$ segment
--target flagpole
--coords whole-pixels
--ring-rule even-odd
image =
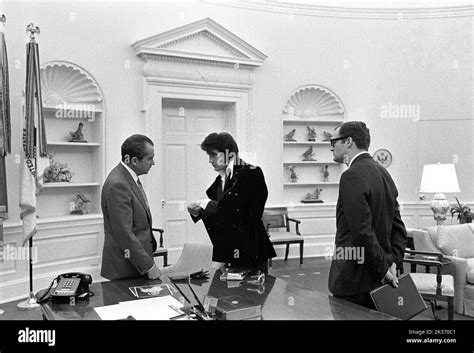
[[[4,249],[3,244],[4,246],[3,239],[3,219],[0,215],[0,233],[1,237],[0,241],[2,242],[2,253],[3,251],[2,257],[2,261],[4,261]],[[0,316],[4,314],[4,310],[0,309]]]
[[[6,18],[4,14],[3,13],[0,17],[0,33],[3,33],[3,27],[4,27],[6,22]],[[4,242],[3,241],[3,219],[4,218],[0,217],[0,234],[1,236],[0,241]],[[0,316],[4,314],[4,310],[0,309]],[[0,83],[3,87],[3,83],[4,82]],[[0,45],[3,45],[3,43],[0,43]],[[3,94],[4,94],[8,92],[4,92]],[[8,153],[6,150],[5,152],[8,154]],[[3,252],[3,248],[2,246],[2,250]],[[2,258],[4,261],[3,257],[2,255]],[[5,57],[6,59],[6,54]]]
[[[29,241],[29,295],[27,299],[17,304],[17,308],[20,310],[36,310],[40,308],[40,304],[37,303],[36,297],[33,290],[33,258],[32,254],[33,244],[33,234],[30,234]],[[35,42],[35,34],[40,32],[40,28],[34,25],[35,24],[30,23],[27,28],[27,34],[29,31],[30,39],[30,44]],[[35,169],[37,166],[37,158],[40,153],[40,149],[32,153],[31,157],[33,157],[35,161]],[[35,52],[33,49],[33,60],[40,60],[35,56]],[[41,99],[40,91],[36,96],[36,99]],[[33,139],[36,139],[36,136],[33,136]],[[34,120],[30,123],[34,124]],[[36,84],[40,84],[37,81]],[[39,104],[39,109],[41,106]],[[36,69],[39,70],[39,67]],[[35,74],[33,71],[33,75]],[[25,151],[26,153],[26,146]],[[27,59],[28,62],[28,56]]]

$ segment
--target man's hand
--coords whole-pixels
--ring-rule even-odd
[[[192,202],[194,203],[190,203],[187,207],[188,212],[193,216],[197,217],[198,216],[201,209],[200,204],[196,202]]]
[[[384,278],[384,280],[386,283],[390,283],[394,288],[398,287],[398,279],[396,273],[396,265],[397,264],[393,263],[392,264],[388,270]]]
[[[152,279],[152,280],[156,279],[160,277],[162,273],[161,272],[156,265],[151,268],[153,269],[149,269],[151,270],[147,272],[147,275],[148,279]]]

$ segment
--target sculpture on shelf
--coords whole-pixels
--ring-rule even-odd
[[[285,141],[288,142],[292,142],[297,141],[292,137],[294,137],[296,130],[297,129],[294,129],[289,132],[289,133],[284,136],[285,137]]]
[[[296,166],[288,166],[288,167],[290,171],[290,177],[292,182],[297,182],[298,178],[298,177],[295,171]]]
[[[316,136],[317,134],[314,127],[307,126],[308,134],[308,141],[314,141],[312,142],[316,141]]]
[[[79,215],[88,214],[88,212],[86,207],[87,203],[91,202],[85,195],[80,192],[76,194],[76,198],[77,200],[75,203],[74,201],[70,203],[70,213],[72,214]]]
[[[313,158],[314,154],[313,150],[313,146],[311,146],[302,154],[303,158],[303,161],[317,161],[315,160],[317,159]]]
[[[313,193],[307,193],[305,197],[301,202],[304,203],[323,203],[323,202],[320,198],[319,200],[320,193],[321,193],[323,189],[319,189],[317,187]]]
[[[323,175],[323,182],[328,182],[329,180],[329,176],[328,165],[325,165],[325,167],[321,168],[321,172]]]
[[[323,132],[324,137],[323,141],[329,141],[333,135],[331,133],[324,131]]]
[[[84,124],[81,122],[80,122],[76,131],[74,131],[70,132],[70,134],[71,138],[69,142],[76,142],[85,143],[88,141],[84,140],[84,136],[82,132],[82,129]]]
[[[53,161],[52,155],[50,155],[50,166],[44,170],[44,183],[59,182],[69,182],[74,175],[74,173],[66,166],[68,165]]]

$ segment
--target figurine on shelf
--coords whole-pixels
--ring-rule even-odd
[[[293,138],[295,134],[296,130],[297,129],[294,129],[289,132],[289,133],[284,136],[285,137],[285,141],[288,142],[294,142],[297,141]]]
[[[67,166],[67,164],[63,164],[58,162],[54,162],[52,154],[50,157],[50,165],[44,172],[44,183],[61,182],[70,182],[70,181],[74,174]]]
[[[303,161],[317,161],[315,160],[317,159],[313,158],[314,154],[313,150],[313,146],[311,146],[302,154],[303,158]]]
[[[84,140],[84,136],[82,132],[82,129],[84,124],[81,122],[80,122],[76,131],[74,131],[70,132],[70,134],[71,138],[69,142],[74,142],[85,143],[88,141]]]
[[[308,134],[308,141],[314,142],[315,140],[316,142],[316,136],[317,134],[314,127],[307,126]]]
[[[328,165],[325,165],[325,167],[321,168],[321,171],[323,175],[323,182],[328,182],[329,180],[329,176]]]
[[[330,141],[330,140],[333,135],[331,133],[324,131],[323,132],[324,137],[323,141]]]
[[[323,201],[319,199],[320,193],[321,193],[323,189],[319,189],[317,187],[313,193],[307,193],[305,197],[301,202],[304,203],[323,203]]]
[[[79,192],[76,195],[77,202],[74,202],[74,201],[70,203],[70,213],[72,214],[79,215],[88,214],[87,207],[86,209],[86,204],[91,202],[86,196]]]
[[[288,167],[290,171],[290,177],[292,182],[297,182],[298,178],[298,177],[295,171],[296,166],[288,166]]]

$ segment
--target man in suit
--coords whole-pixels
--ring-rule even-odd
[[[122,160],[109,174],[102,189],[101,198],[101,205],[103,214],[105,235],[102,261],[101,276],[110,279],[137,277],[145,275],[150,279],[156,279],[162,274],[155,264],[152,253],[156,250],[157,245],[152,233],[152,219],[146,196],[142,185],[139,176],[146,174],[154,164],[154,150],[153,143],[147,136],[137,134],[131,136],[125,140],[121,147]]]
[[[188,206],[188,210],[194,222],[203,221],[213,245],[213,261],[225,263],[229,266],[244,267],[268,271],[268,259],[277,256],[270,241],[262,221],[262,217],[268,193],[263,173],[261,168],[247,164],[238,157],[238,145],[230,134],[223,132],[209,134],[202,143],[201,148],[209,155],[209,161],[214,169],[219,174],[213,183],[206,192],[208,198],[193,203]]]
[[[333,295],[370,308],[375,308],[369,293],[383,283],[390,283],[396,287],[398,283],[395,270],[401,267],[407,240],[406,230],[401,218],[397,201],[398,191],[388,171],[376,162],[368,152],[370,141],[370,131],[362,121],[351,121],[336,127],[334,136],[330,140],[334,161],[347,164],[349,168],[341,175],[336,213],[337,228],[334,252],[329,275],[329,288]]]

